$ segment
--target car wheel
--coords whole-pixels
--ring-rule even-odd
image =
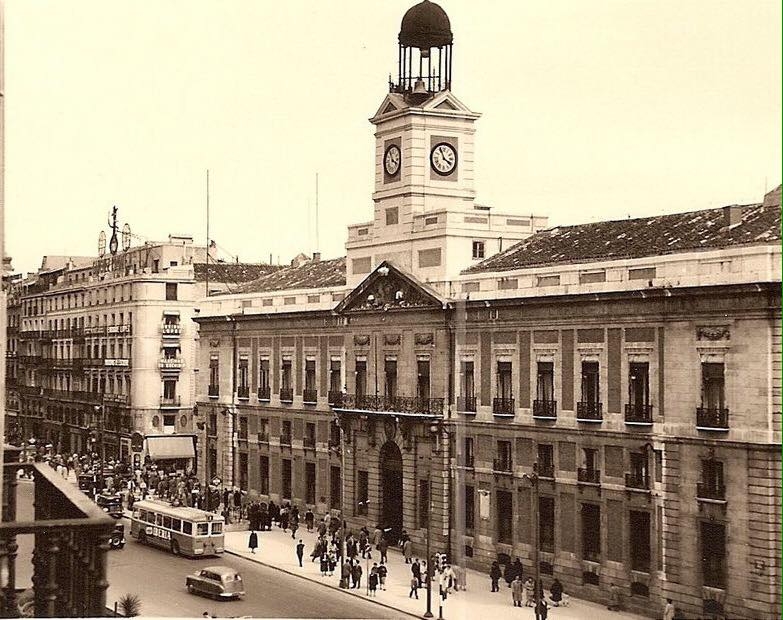
[[[181,554],[180,553],[180,548],[178,543],[176,540],[172,540],[171,543],[171,550],[172,554],[177,555]]]

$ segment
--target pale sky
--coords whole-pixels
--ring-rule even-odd
[[[36,270],[43,254],[91,255],[97,253],[97,239],[112,205],[142,239],[161,240],[171,233],[188,233],[205,240],[205,169],[211,176],[211,238],[242,260],[288,260],[297,253],[316,249],[312,223],[316,170],[320,175],[320,249],[325,258],[343,255],[347,225],[371,219],[374,141],[370,118],[385,97],[389,72],[396,73],[398,31],[403,14],[417,0],[230,0],[135,0],[131,2],[6,0],[6,246],[17,270]],[[476,201],[504,211],[549,215],[551,225],[659,214],[755,201],[781,181],[781,14],[778,0],[442,0],[454,33],[454,95],[482,116],[476,126]]]

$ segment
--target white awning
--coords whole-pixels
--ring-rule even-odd
[[[160,436],[146,436],[147,448],[147,452],[152,460],[181,459],[190,459],[195,458],[195,453],[193,436],[189,435],[164,435]]]

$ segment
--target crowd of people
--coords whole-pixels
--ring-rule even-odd
[[[536,597],[536,582],[531,576],[525,577],[522,563],[518,557],[514,562],[507,562],[502,570],[498,561],[493,562],[489,572],[491,587],[491,592],[500,592],[499,582],[502,578],[511,590],[513,607],[535,607],[538,600],[539,616],[544,619],[547,617],[548,607],[568,606],[570,597],[565,593],[561,582],[555,577],[550,587],[549,596],[545,593],[541,579],[537,581],[538,593]]]

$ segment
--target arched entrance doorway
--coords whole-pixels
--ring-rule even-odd
[[[382,448],[380,454],[381,488],[382,497],[381,510],[381,529],[388,530],[385,535],[390,545],[396,544],[402,532],[403,520],[403,487],[402,456],[399,448],[395,442],[387,441]]]

